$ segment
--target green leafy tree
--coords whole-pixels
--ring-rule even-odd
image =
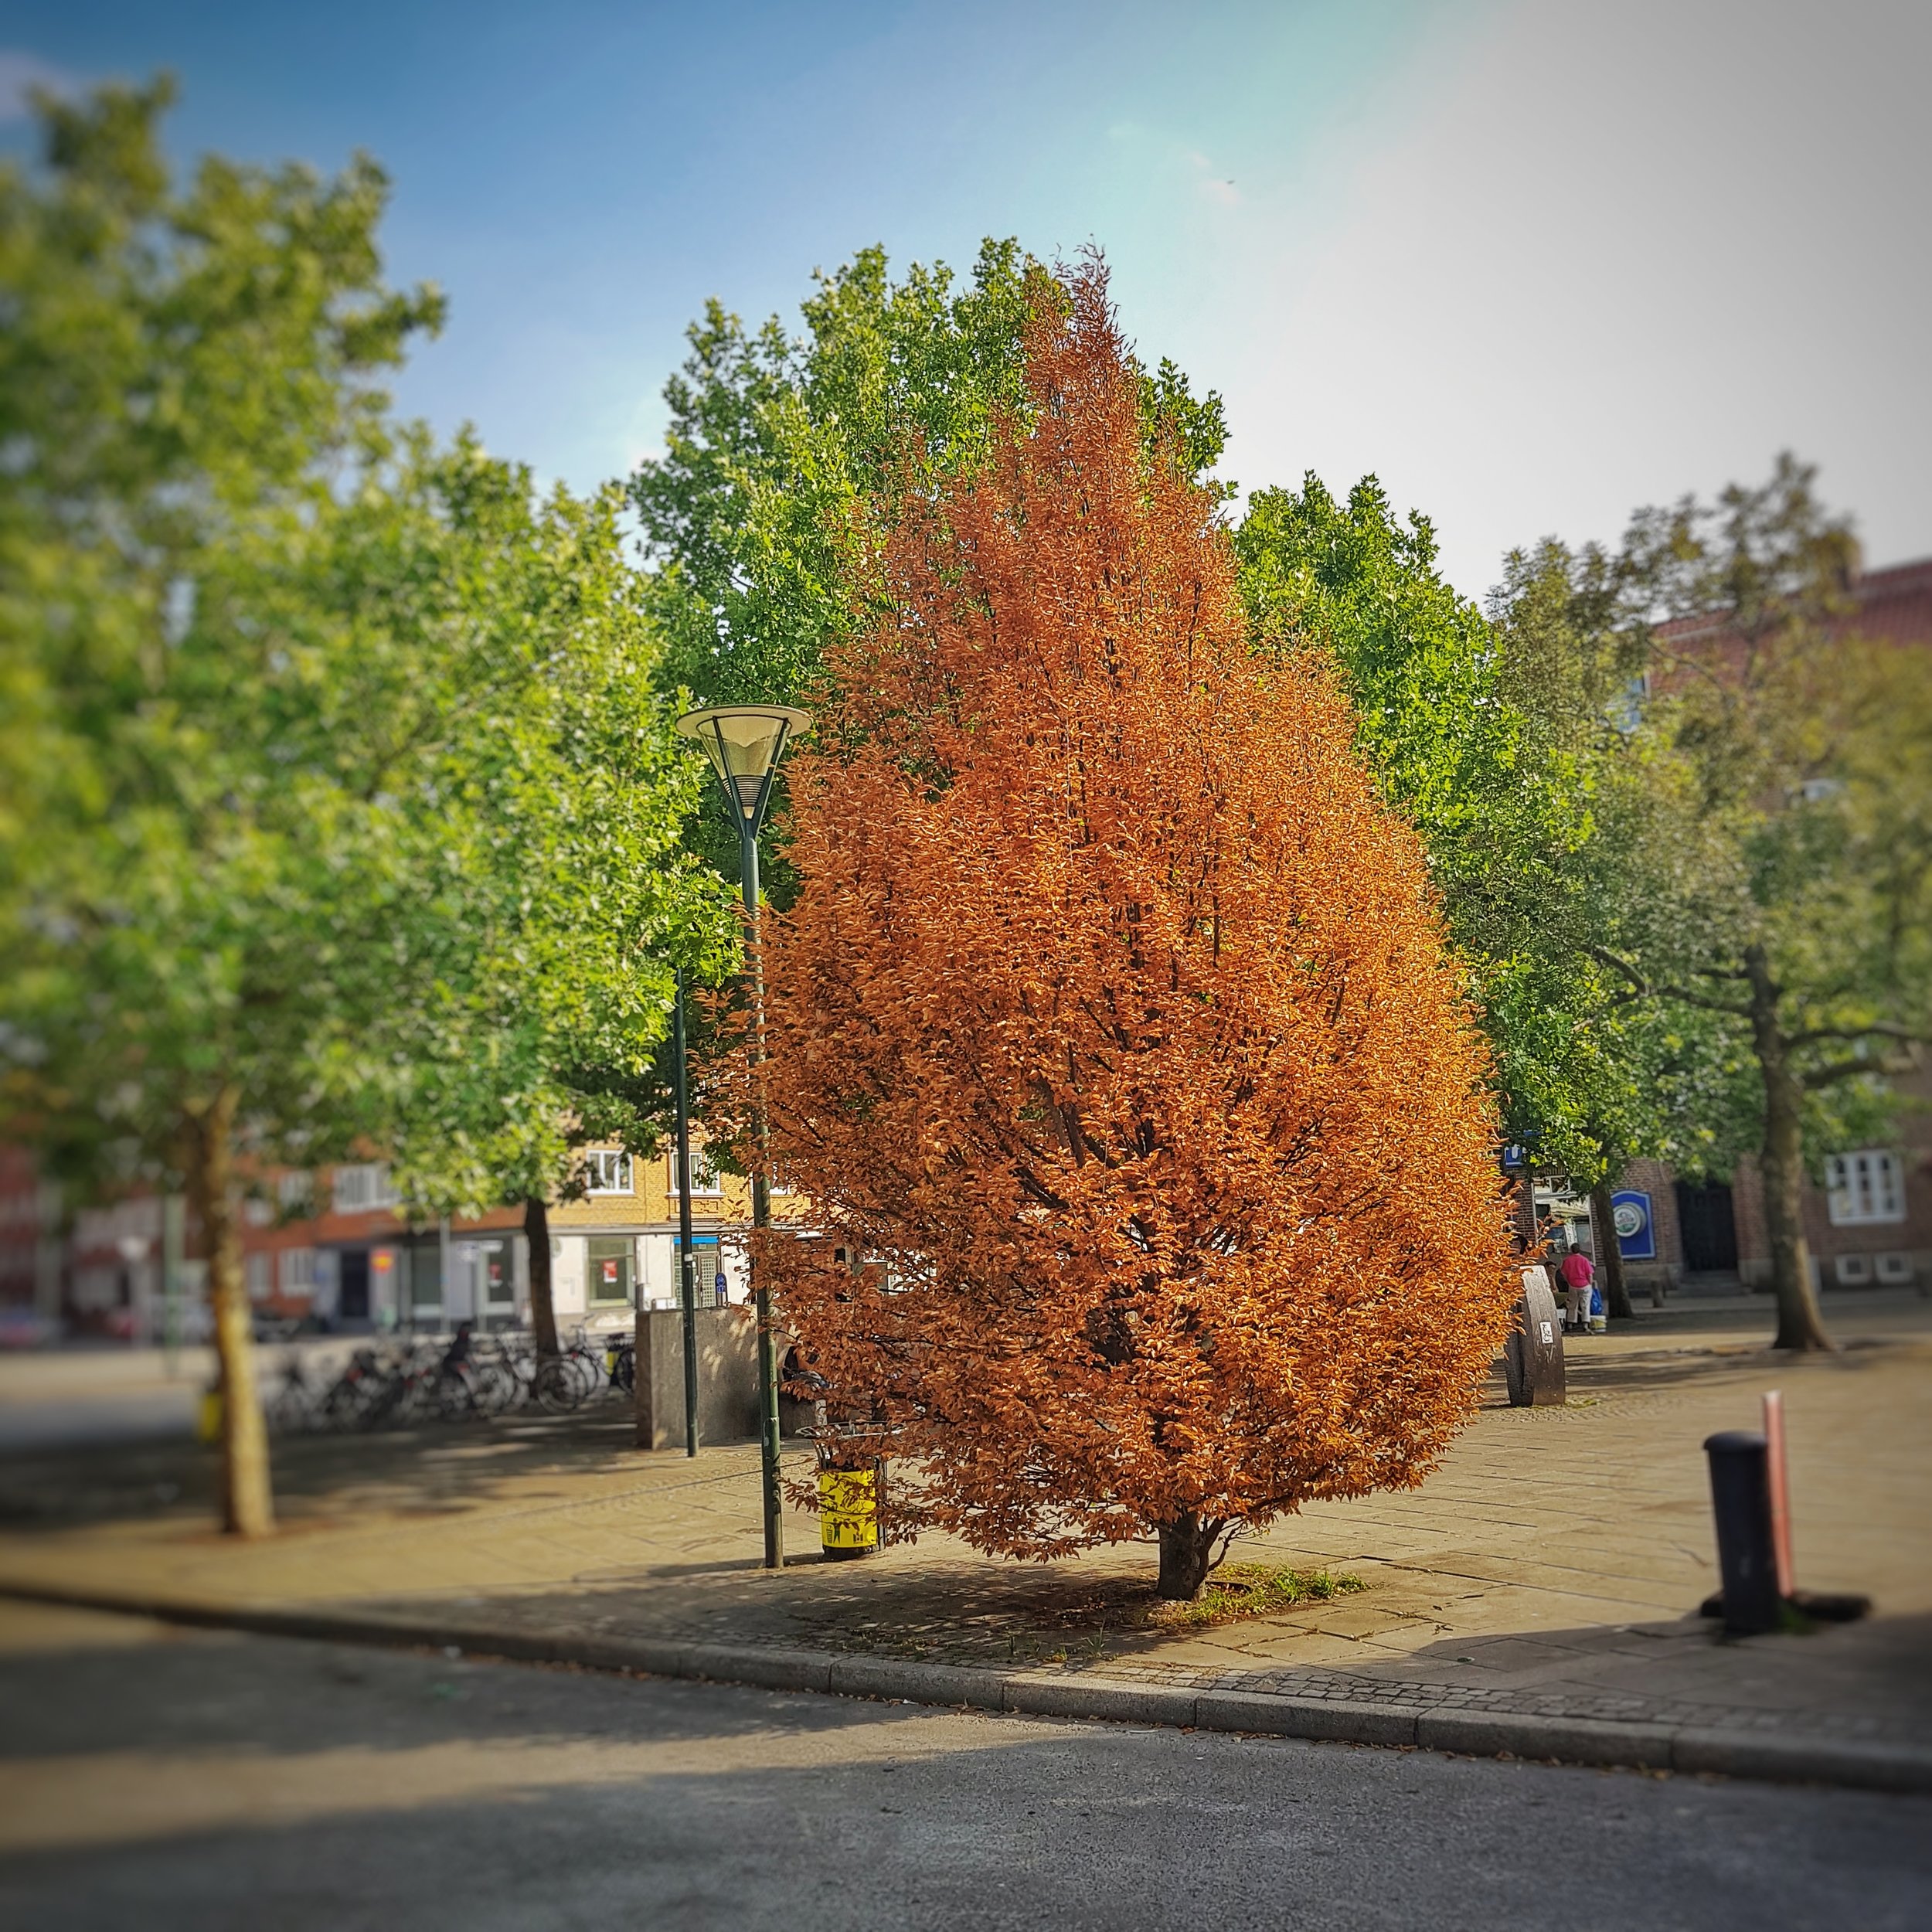
[[[357,1083],[406,1202],[427,1215],[520,1202],[529,1237],[534,1327],[543,1352],[558,1345],[549,1293],[548,1206],[582,1192],[586,1141],[651,1148],[665,1100],[655,1049],[666,1032],[677,968],[716,980],[735,957],[737,926],[727,888],[682,845],[681,832],[706,774],[671,730],[675,707],[656,685],[659,647],[641,579],[624,559],[617,490],[580,501],[560,489],[539,504],[526,472],[466,447],[420,461],[360,519],[344,519],[303,585],[304,603],[345,641],[374,636],[418,673],[391,713],[416,748],[394,795],[384,941],[397,982],[413,996],[388,1002],[366,1036]],[[485,641],[492,675],[442,689],[423,685],[419,668],[448,662],[434,641],[461,637]]]
[[[293,165],[270,172],[209,158],[179,189],[162,159],[156,124],[172,93],[165,80],[143,90],[110,88],[75,106],[40,100],[43,165],[0,169],[0,644],[12,713],[0,811],[0,912],[10,1094],[51,1152],[73,1163],[158,1159],[184,1176],[202,1224],[226,1398],[224,1516],[235,1530],[257,1533],[271,1522],[265,1444],[253,1389],[233,1206],[236,1138],[244,1122],[308,1127],[319,1070],[340,1038],[338,987],[366,974],[345,887],[362,836],[354,781],[337,763],[281,757],[269,718],[290,681],[274,636],[247,614],[243,559],[264,531],[325,504],[331,466],[355,461],[379,423],[385,400],[372,379],[442,313],[434,290],[401,294],[384,285],[374,239],[386,183],[364,158],[332,181]]]
[[[1420,832],[1495,1057],[1506,1133],[1532,1148],[1537,1167],[1593,1183],[1655,1131],[1647,1087],[1633,1061],[1630,994],[1621,975],[1592,955],[1607,913],[1621,903],[1619,812],[1594,738],[1565,724],[1580,706],[1604,716],[1603,692],[1584,689],[1556,645],[1549,585],[1529,569],[1509,600],[1515,622],[1501,631],[1440,577],[1434,529],[1419,514],[1400,522],[1372,477],[1340,502],[1311,474],[1300,489],[1256,492],[1234,536],[1252,634],[1264,650],[1304,640],[1328,651],[1338,667],[1358,715],[1358,740],[1384,795]],[[1539,651],[1565,662],[1570,689],[1550,689],[1536,662]],[[1614,667],[1600,665],[1590,675],[1611,688]]]
[[[1026,412],[1023,342],[1031,315],[1064,311],[1063,285],[1014,240],[985,240],[966,284],[945,264],[914,264],[895,283],[883,248],[868,247],[833,274],[819,274],[795,335],[775,315],[753,331],[714,300],[687,333],[692,353],[664,390],[671,417],[665,455],[643,464],[629,486],[649,552],[659,566],[655,601],[669,641],[664,675],[709,701],[811,701],[828,643],[852,634],[877,605],[872,565],[879,520],[891,521],[909,489],[926,497],[939,478],[974,471],[985,462],[998,417]],[[1197,399],[1177,366],[1164,359],[1153,372],[1136,369],[1147,437],[1168,435],[1193,477],[1212,469],[1226,440],[1219,396]]]
[[[1869,1141],[1898,1104],[1888,1077],[1917,1065],[1932,1032],[1932,685],[1920,651],[1860,641],[1847,592],[1857,555],[1849,526],[1818,503],[1810,469],[1784,456],[1766,484],[1638,513],[1618,559],[1625,603],[1645,655],[1658,770],[1682,803],[1671,817],[1665,929],[1614,961],[1632,986],[1678,1012],[1702,1046],[1701,1167],[1723,1172],[1740,1153],[1754,1153],[1763,1178],[1781,1349],[1825,1348],[1801,1216],[1804,1185],[1818,1156]]]
[[[440,311],[432,294],[400,299],[382,287],[374,239],[383,184],[367,163],[335,184],[211,162],[178,194],[158,158],[161,87],[47,111],[48,165],[0,179],[0,236],[15,318],[0,363],[0,590],[6,617],[0,675],[32,723],[12,740],[0,798],[0,943],[8,1111],[53,1158],[96,1176],[182,1179],[202,1225],[224,1388],[224,1520],[243,1534],[268,1529],[273,1514],[235,1218],[243,1170],[253,1162],[329,1159],[361,1142],[397,1148],[417,1199],[497,1199],[539,1189],[558,1173],[567,1136],[608,1117],[664,1026],[668,957],[702,961],[730,940],[717,891],[672,849],[696,771],[672,764],[638,579],[619,554],[617,495],[534,502],[527,474],[463,443],[439,453],[419,431],[396,437],[370,378]]]
[[[1613,1222],[1611,1190],[1617,1176],[1641,1155],[1680,1158],[1679,1135],[1699,1116],[1691,1070],[1701,1065],[1701,1043],[1634,988],[1617,962],[1631,952],[1651,957],[1668,938],[1672,867],[1686,830],[1685,796],[1645,725],[1639,702],[1645,647],[1628,625],[1619,560],[1596,546],[1575,550],[1549,538],[1528,551],[1510,552],[1488,609],[1495,645],[1498,694],[1515,719],[1526,765],[1562,794],[1582,835],[1545,843],[1539,856],[1538,947],[1586,1030],[1578,1043],[1591,1076],[1569,1090],[1569,1102],[1587,1156],[1571,1175],[1589,1193],[1611,1317],[1626,1319],[1632,1312]]]
[[[832,274],[818,274],[795,333],[775,315],[753,330],[715,300],[687,332],[692,353],[664,390],[671,417],[664,455],[643,464],[628,486],[655,573],[651,606],[668,640],[662,679],[708,702],[766,701],[823,706],[825,653],[878,614],[884,594],[872,560],[910,491],[924,502],[945,478],[971,474],[984,464],[1001,417],[1026,417],[1023,338],[1031,315],[1064,313],[1063,285],[1014,240],[987,239],[965,281],[944,264],[913,264],[895,281],[883,247],[867,247]],[[1135,372],[1146,441],[1165,438],[1196,481],[1215,465],[1226,439],[1219,396],[1196,396],[1184,372],[1165,360]],[[699,813],[691,841],[723,877],[736,877],[737,840],[716,813]],[[781,809],[765,889],[783,905],[796,885],[784,855]]]

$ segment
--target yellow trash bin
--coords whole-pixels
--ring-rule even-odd
[[[859,1468],[821,1468],[818,1478],[822,1551],[827,1560],[844,1560],[875,1555],[879,1549],[878,1505],[883,1478],[883,1464]]]
[[[202,1444],[212,1445],[220,1441],[223,1428],[223,1393],[218,1387],[205,1390],[199,1400],[197,1417],[197,1437]]]

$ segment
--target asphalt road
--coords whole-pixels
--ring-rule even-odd
[[[1932,1922],[1932,1803],[1911,1798],[1452,1759],[1413,1753],[967,1714],[255,1638],[173,1632],[138,1621],[0,1606],[0,1920],[15,1932],[114,1928],[443,1929],[782,1927],[1325,1928],[1593,1927],[1920,1928]]]

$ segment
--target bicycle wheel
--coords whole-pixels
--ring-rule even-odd
[[[566,1357],[550,1357],[538,1363],[532,1377],[532,1395],[539,1407],[550,1413],[560,1413],[574,1410],[583,1400],[583,1386]]]
[[[477,1415],[480,1411],[469,1376],[461,1366],[447,1367],[436,1378],[431,1395],[435,1413],[444,1421],[456,1421]]]
[[[470,1371],[473,1396],[477,1413],[486,1417],[498,1415],[512,1406],[522,1395],[522,1386],[513,1369],[502,1361],[481,1361],[472,1365]]]

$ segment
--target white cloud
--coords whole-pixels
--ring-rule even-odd
[[[1242,199],[1234,179],[1224,176],[1210,156],[1158,128],[1134,122],[1117,122],[1107,128],[1108,140],[1117,148],[1150,157],[1154,173],[1171,185],[1177,179],[1191,187],[1196,197],[1221,206],[1237,206]]]

